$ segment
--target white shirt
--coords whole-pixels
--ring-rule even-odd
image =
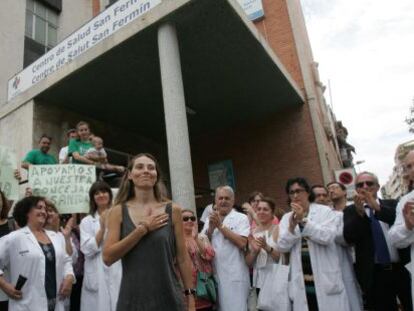
[[[215,229],[210,240],[215,251],[214,264],[218,285],[219,303],[222,311],[247,311],[247,301],[249,286],[249,274],[243,251],[230,241],[217,229]],[[232,209],[230,213],[224,218],[223,223],[225,227],[237,234],[246,237],[250,234],[250,226],[247,216]],[[201,233],[206,233],[209,226],[209,219],[208,217]]]
[[[210,204],[206,206],[204,210],[200,219],[203,223],[207,223],[206,222],[210,215],[213,211],[213,204]]]
[[[293,212],[288,212],[283,216],[279,225],[279,235],[276,249],[283,253],[290,253],[290,262],[291,274],[289,295],[293,303],[293,311],[308,311],[301,258],[302,238],[306,237],[308,239],[309,253],[311,260],[317,297],[319,305],[319,311],[350,311],[349,300],[342,278],[342,268],[339,263],[339,259],[334,241],[337,233],[337,215],[330,209],[323,205],[311,203],[309,209],[308,219],[302,231],[297,224],[293,232],[289,231],[290,222],[290,218]]]
[[[0,275],[3,275],[3,269],[8,268],[10,275],[10,283],[15,284],[20,274],[28,278],[22,289],[22,299],[19,300],[9,299],[9,310],[18,311],[42,311],[47,310],[47,300],[45,288],[45,275],[46,271],[45,256],[38,242],[28,226],[12,232],[0,239]],[[58,291],[65,277],[69,275],[74,276],[72,265],[72,259],[67,255],[64,240],[60,238],[56,232],[45,230],[45,231],[53,245],[55,253],[56,284]],[[55,311],[64,311],[64,301],[57,298],[57,303]]]
[[[62,164],[66,159],[68,155],[68,146],[67,146],[60,148],[59,157],[59,163]]]
[[[89,215],[82,219],[80,226],[80,247],[85,257],[84,270],[84,276],[82,288],[81,303],[81,311],[87,311],[91,310],[102,311],[115,311],[119,292],[122,275],[122,270],[121,259],[114,263],[109,267],[104,264],[102,257],[102,247],[103,241],[99,246],[96,242],[96,235],[100,228],[99,214],[97,213],[93,216]]]
[[[393,245],[399,248],[403,248],[411,246],[411,262],[406,266],[413,276],[414,270],[414,230],[410,230],[406,227],[404,218],[403,214],[403,210],[406,203],[414,199],[414,190],[401,198],[398,204],[396,214],[396,219],[392,227],[389,232],[389,236],[391,241]],[[411,292],[412,290],[412,297],[414,297],[414,277],[411,277],[412,285]]]
[[[262,288],[265,278],[265,273],[269,270],[264,271],[263,267],[264,268],[268,267],[274,263],[274,261],[270,254],[269,254],[263,249],[261,249],[258,254],[254,263],[253,277],[253,281],[252,283],[253,287],[258,288]],[[254,238],[263,237],[266,239],[266,243],[272,248],[276,248],[276,244],[273,238],[273,233],[274,227],[273,225],[270,229],[253,233]]]

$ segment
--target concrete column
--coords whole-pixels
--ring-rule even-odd
[[[184,208],[195,210],[195,203],[194,186],[187,119],[179,50],[178,41],[175,27],[171,24],[167,23],[160,26],[158,30],[158,43],[162,86],[164,106],[168,151],[172,193],[173,200]]]

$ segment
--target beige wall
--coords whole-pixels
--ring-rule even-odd
[[[79,28],[93,17],[92,14],[92,0],[62,0],[62,12],[59,17],[59,21],[58,40],[60,42],[73,32]]]
[[[24,46],[26,0],[0,0],[0,66],[1,70],[0,75],[0,106],[5,104],[7,100],[7,82],[11,77],[23,69]],[[92,18],[92,0],[62,0],[63,9],[59,17],[58,42],[62,40],[85,23]]]
[[[22,0],[1,0],[0,5],[0,87],[0,107],[6,103],[7,99],[7,83],[9,79],[23,68],[23,53],[24,43],[25,21],[25,15],[26,1]]]
[[[6,116],[0,119],[0,144],[10,147],[16,152],[18,160],[19,166],[21,159],[26,155],[27,151],[31,149],[33,145],[33,139],[32,135],[33,131],[33,100],[28,102]]]

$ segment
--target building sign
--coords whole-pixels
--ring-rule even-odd
[[[226,160],[208,165],[208,173],[209,177],[210,189],[215,189],[220,186],[224,186],[226,185],[231,186],[235,191],[235,182],[232,161],[230,160]]]
[[[89,213],[89,189],[96,179],[96,169],[94,165],[86,165],[65,164],[61,165],[33,165],[29,166],[28,179],[34,195],[42,196],[52,201],[56,206],[60,214],[85,213]]]
[[[248,17],[251,21],[254,21],[264,16],[264,12],[263,7],[262,0],[238,0],[239,4],[241,5]]]
[[[353,195],[354,195],[355,185],[354,186],[356,174],[354,168],[350,168],[348,169],[344,169],[335,171],[335,177],[336,181],[342,183],[346,188],[347,194],[347,198],[348,200],[352,199]]]
[[[10,100],[19,94],[27,90],[34,85],[46,78],[51,74],[57,71],[63,66],[71,62],[83,53],[139,17],[148,12],[162,2],[162,0],[119,0],[69,36],[52,49],[22,71],[10,79],[8,83],[8,100]]]

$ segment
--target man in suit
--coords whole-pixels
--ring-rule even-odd
[[[373,173],[363,172],[357,175],[355,182],[356,191],[353,204],[344,209],[344,237],[347,242],[355,246],[355,271],[364,296],[366,310],[385,311],[398,311],[397,296],[405,310],[412,310],[411,289],[410,275],[404,266],[407,262],[408,250],[398,251],[389,241],[388,231],[395,221],[397,200],[381,200],[376,197],[380,187],[378,179]]]

